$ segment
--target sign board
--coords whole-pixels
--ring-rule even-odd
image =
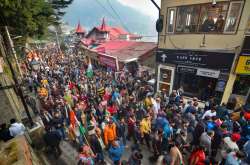
[[[238,74],[250,74],[250,56],[240,56],[239,59],[236,69],[235,73],[236,72]]]
[[[180,73],[185,73],[192,74],[196,74],[197,73],[197,69],[195,68],[188,67],[178,66],[177,68],[177,72]]]
[[[198,68],[197,70],[197,74],[195,75],[206,77],[214,78],[218,78],[220,73],[220,71],[216,70],[205,69],[203,68]]]
[[[219,70],[222,72],[229,72],[233,63],[235,55],[234,53],[216,52],[201,51],[191,50],[186,50],[166,49],[158,49],[157,52],[156,57],[156,61],[160,63],[164,63],[189,66],[195,67],[208,68]]]
[[[116,71],[117,69],[117,65],[116,58],[110,56],[102,55],[99,54],[99,60],[101,64],[111,68]]]

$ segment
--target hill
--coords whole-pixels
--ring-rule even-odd
[[[90,30],[94,26],[100,25],[102,17],[105,17],[107,24],[114,26],[120,26],[132,33],[139,34],[145,36],[156,36],[157,34],[155,30],[155,20],[144,14],[134,9],[127,6],[123,5],[117,0],[110,0],[113,7],[119,15],[123,23],[121,23],[110,7],[107,0],[74,0],[73,4],[66,9],[66,13],[63,19],[66,22],[71,26],[75,27],[79,19],[81,22],[81,24],[85,29]],[[156,41],[156,38],[151,38],[146,37],[145,40],[149,40]]]

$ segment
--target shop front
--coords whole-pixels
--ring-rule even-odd
[[[246,104],[250,104],[250,36],[249,36],[245,38],[240,56],[239,56],[237,65],[235,71],[236,75],[237,73],[236,79],[234,83],[233,89],[232,93],[231,98],[236,98],[237,102],[242,105]]]
[[[235,54],[231,52],[217,52],[211,51],[189,50],[158,49],[157,53],[156,60],[158,64],[157,83],[157,90],[166,90],[170,94],[174,88],[175,89],[183,88],[184,92],[184,96],[193,97],[197,97],[201,100],[207,100],[211,96],[216,96],[219,101],[222,98],[233,62]]]

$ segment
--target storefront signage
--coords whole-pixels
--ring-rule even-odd
[[[101,64],[111,68],[115,70],[117,69],[116,60],[117,59],[109,56],[103,55],[99,55],[99,59]]]
[[[204,51],[188,50],[184,50],[164,49],[157,49],[156,61],[160,63],[165,63],[172,64],[189,66],[196,67],[209,68],[222,71],[223,72],[229,72],[233,63],[235,54],[233,53],[213,52]]]
[[[196,74],[197,70],[196,68],[187,67],[179,66],[177,68],[177,72],[179,73],[183,73]]]
[[[197,74],[195,75],[201,76],[213,78],[218,78],[220,73],[220,71],[207,69],[199,68],[197,70]]]
[[[239,59],[236,69],[235,73],[236,72],[238,74],[250,74],[250,56],[240,56]]]

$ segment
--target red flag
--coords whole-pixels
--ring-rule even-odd
[[[76,118],[75,114],[73,110],[70,110],[69,114],[70,124],[71,124],[74,129],[76,125]]]

